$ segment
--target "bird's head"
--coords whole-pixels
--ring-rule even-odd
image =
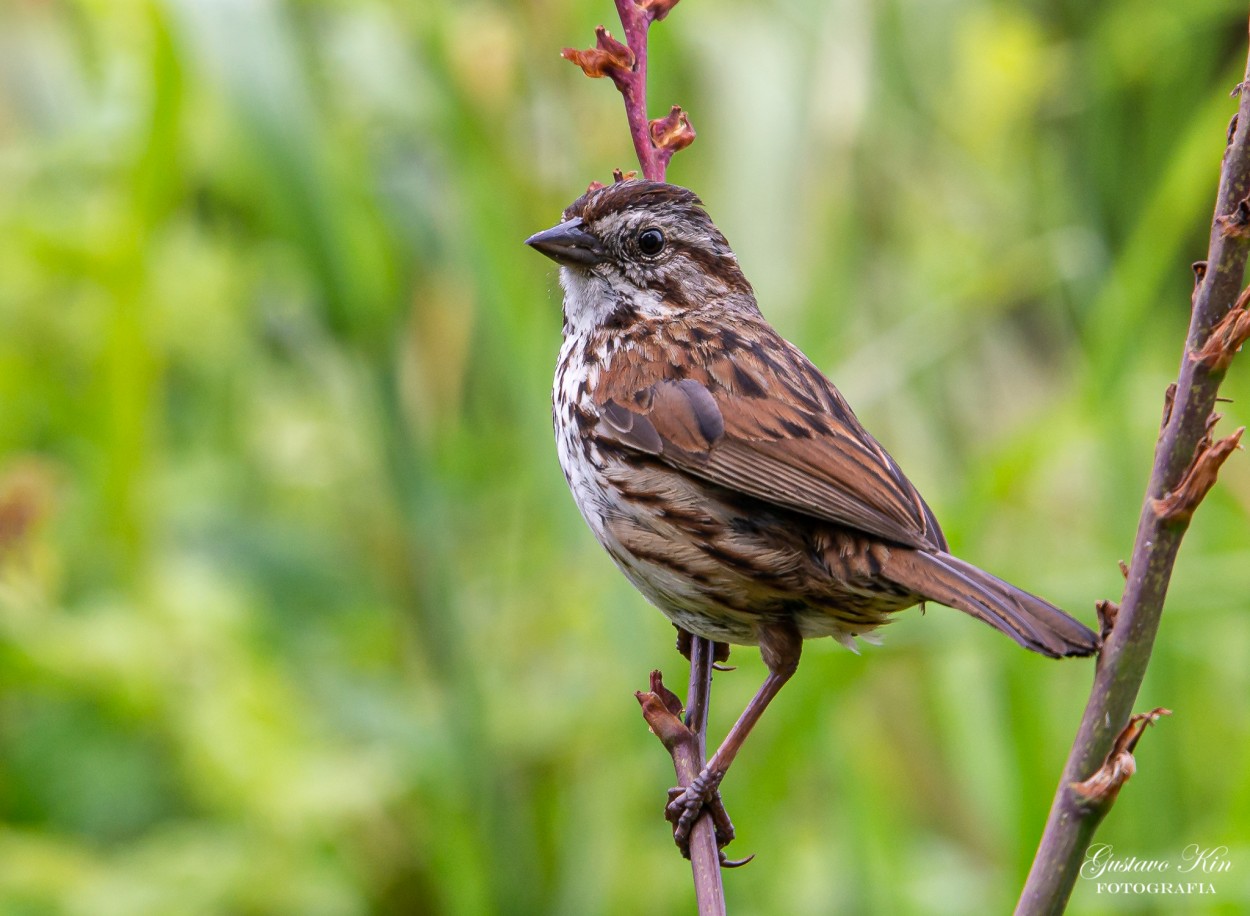
[[[629,180],[589,191],[566,208],[561,224],[531,237],[526,243],[561,264],[561,281],[565,291],[565,320],[570,331],[584,330],[609,324],[623,326],[645,317],[675,317],[692,309],[752,297],[751,290],[728,243],[702,207],[699,197],[684,188],[655,181]]]

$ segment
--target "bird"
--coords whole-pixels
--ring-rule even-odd
[[[723,644],[757,646],[769,673],[694,783],[672,794],[667,809],[678,844],[688,851],[689,827],[705,806],[720,805],[719,784],[754,726],[798,666],[804,639],[830,637],[851,648],[903,610],[928,601],[962,611],[1000,631],[1025,648],[1049,657],[1090,656],[1100,649],[1099,635],[1057,607],[953,555],[931,509],[883,446],[862,426],[842,394],[806,356],[768,324],[729,244],[693,191],[665,182],[629,179],[592,187],[564,210],[560,223],[527,239],[526,244],[558,263],[563,296],[562,340],[553,385],[553,421],[559,462],[581,516],[626,578],[680,630]]]

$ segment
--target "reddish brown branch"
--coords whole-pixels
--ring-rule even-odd
[[[659,670],[651,673],[650,692],[636,694],[648,725],[670,753],[679,787],[690,786],[704,766],[708,703],[714,648],[711,642],[694,636],[691,643],[690,702],[685,721],[681,717],[681,702],[663,683]],[[706,812],[692,826],[689,848],[698,912],[702,915],[725,914],[724,894],[720,868],[722,856],[716,837],[716,826]]]
[[[669,116],[651,121],[647,117],[646,93],[647,89],[648,34],[651,24],[666,17],[679,0],[615,0],[625,37],[625,43],[616,40],[602,25],[596,28],[596,47],[587,50],[563,49],[562,56],[581,67],[586,75],[594,78],[609,77],[623,97],[632,142],[644,177],[651,180],[664,181],[668,164],[673,154],[693,142],[696,133],[680,107],[672,106]]]
[[[690,704],[684,722],[681,717],[682,707],[680,699],[664,685],[660,671],[651,671],[649,692],[636,692],[644,718],[651,730],[670,753],[679,788],[686,788],[697,778],[705,763],[705,739],[709,695],[715,648],[710,641],[692,636],[691,649]],[[720,867],[724,858],[716,834],[716,824],[706,810],[692,825],[689,843],[689,854],[699,916],[722,916],[726,912]]]

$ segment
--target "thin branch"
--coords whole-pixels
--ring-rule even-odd
[[[664,181],[668,164],[673,154],[693,142],[696,134],[687,116],[679,106],[673,106],[666,117],[648,121],[646,104],[648,49],[648,33],[652,22],[663,19],[678,0],[614,0],[627,41],[620,43],[602,25],[596,28],[596,47],[585,50],[563,48],[562,56],[581,67],[586,75],[595,78],[609,77],[623,97],[632,142],[644,177],[651,180]]]
[[[648,48],[648,32],[652,19],[651,15],[637,6],[633,0],[614,0],[625,34],[626,42],[636,56],[636,62],[628,78],[617,82],[625,105],[631,136],[644,177],[654,180],[663,180],[663,174],[658,168],[650,138],[646,130],[646,103]]]
[[[692,637],[691,646],[687,709],[684,722],[693,739],[693,751],[687,772],[678,774],[678,783],[683,787],[689,786],[704,768],[706,756],[706,739],[715,648],[712,642],[701,637]],[[692,872],[700,913],[723,913],[725,906],[720,865],[721,855],[712,818],[706,815],[698,819],[691,830],[690,847]]]
[[[636,692],[644,717],[652,731],[670,753],[679,787],[690,786],[704,766],[708,701],[715,644],[695,636],[692,641],[689,709],[684,722],[681,717],[681,702],[663,683],[659,670],[651,673],[649,692]],[[725,916],[725,903],[721,871],[722,854],[717,841],[715,824],[709,812],[704,811],[691,828],[689,851],[699,916]]]
[[[1164,419],[1118,613],[1104,613],[1104,623],[1111,621],[1080,728],[1064,770],[1034,862],[1016,909],[1017,916],[1062,913],[1070,896],[1090,839],[1114,802],[1119,786],[1132,772],[1131,746],[1141,731],[1129,718],[1149,661],[1177,551],[1197,505],[1213,484],[1220,465],[1237,446],[1242,430],[1217,441],[1210,436],[1218,388],[1235,353],[1250,333],[1250,319],[1245,314],[1248,296],[1239,294],[1250,246],[1250,92],[1241,92],[1239,111],[1230,126],[1206,261],[1195,265],[1196,284],[1190,327],[1176,385],[1169,388]],[[1115,792],[1087,793],[1091,780],[1097,773],[1116,777]],[[1115,742],[1133,738],[1117,750]],[[1245,76],[1250,82],[1250,60]]]

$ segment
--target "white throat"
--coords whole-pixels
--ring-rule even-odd
[[[574,268],[560,267],[560,279],[564,292],[564,312],[568,333],[572,336],[580,336],[606,323],[619,308],[626,305],[642,317],[664,317],[674,315],[677,310],[654,292],[640,288],[617,274],[611,282],[600,273]]]

